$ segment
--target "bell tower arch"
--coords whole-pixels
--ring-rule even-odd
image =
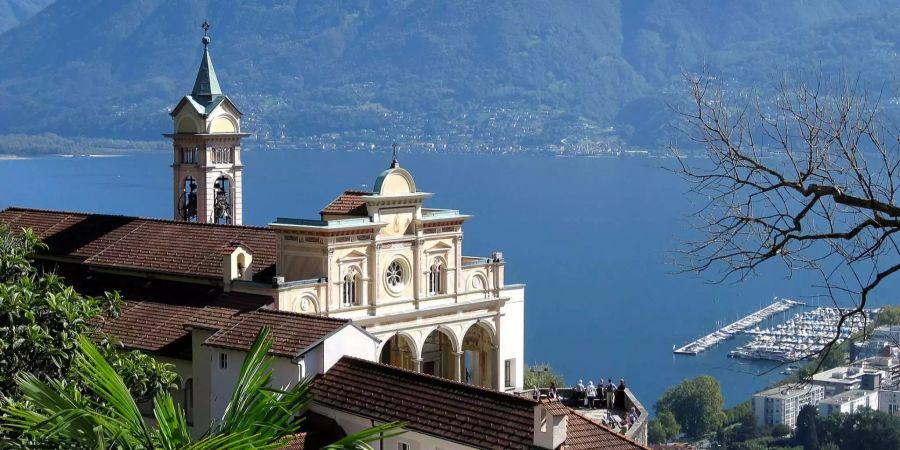
[[[173,120],[173,133],[163,135],[173,140],[173,216],[175,220],[236,225],[242,224],[242,175],[243,165],[240,157],[241,139],[249,134],[241,132],[240,123],[242,113],[222,91],[211,60],[209,49],[208,22],[203,22],[203,55],[191,94],[184,96],[170,114]]]

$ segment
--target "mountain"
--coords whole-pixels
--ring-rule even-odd
[[[0,34],[17,26],[48,6],[56,0],[0,0]]]
[[[668,136],[666,105],[683,93],[682,70],[706,69],[744,88],[766,84],[784,70],[844,68],[862,73],[875,84],[891,82],[899,66],[896,51],[900,10],[892,1],[821,0],[764,0],[753,2],[688,1],[478,0],[457,1],[403,0],[377,1],[265,0],[180,1],[176,0],[86,0],[54,3],[23,24],[0,36],[0,133],[38,133],[143,139],[157,137],[171,126],[166,112],[191,88],[202,50],[199,25],[206,18],[212,24],[210,49],[222,87],[246,113],[246,129],[271,136],[283,132],[293,136],[372,129],[377,134],[481,136],[538,145],[585,133],[601,136],[608,133],[642,146],[656,145]]]

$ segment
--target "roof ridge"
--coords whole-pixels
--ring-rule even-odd
[[[250,312],[263,312],[271,314],[299,317],[305,317],[320,320],[337,322],[342,323],[349,323],[353,321],[350,319],[335,318],[313,314],[301,313],[284,310],[275,310],[262,306]]]
[[[210,223],[205,223],[181,221],[176,220],[142,216],[133,216],[118,214],[112,214],[92,212],[39,208],[33,208],[14,206],[9,206],[0,212],[9,211],[25,211],[61,214],[91,216],[96,216],[113,217],[144,220],[161,223],[170,223],[170,224],[218,228],[229,229],[242,229],[261,230],[275,232],[272,228],[266,226],[248,225],[230,225]]]
[[[519,401],[528,406],[536,406],[540,403],[517,395],[478,386],[471,385],[456,381],[443,378],[433,375],[409,370],[374,361],[367,360],[347,355],[343,355],[340,360],[345,359],[352,362],[359,362],[387,369],[392,371],[419,376],[430,380],[434,380],[451,386],[464,388],[499,397],[511,400]]]

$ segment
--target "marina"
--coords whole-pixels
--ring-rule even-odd
[[[773,315],[790,309],[797,306],[804,305],[804,303],[787,299],[779,299],[776,297],[775,301],[770,305],[742,318],[711,333],[687,344],[679,348],[673,348],[673,353],[677,354],[692,355],[696,355],[726,340],[730,339],[751,327],[757,326],[764,320]]]
[[[772,328],[763,329],[755,328],[744,332],[754,337],[750,342],[730,352],[728,356],[738,358],[784,362],[793,362],[805,359],[820,352],[828,342],[836,336],[836,327],[842,312],[839,308],[827,307],[820,307],[797,314],[789,320]],[[854,334],[862,331],[866,323],[863,317],[855,316],[846,321],[840,331],[838,343],[842,342]],[[866,310],[866,314],[871,321],[879,310]]]

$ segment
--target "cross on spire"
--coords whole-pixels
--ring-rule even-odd
[[[395,141],[392,145],[392,159],[391,168],[394,168],[399,167],[398,155],[398,151],[399,145]]]
[[[203,25],[202,23],[201,27],[204,31],[204,36],[207,36],[208,31],[210,27],[210,25],[207,20],[204,20]]]

